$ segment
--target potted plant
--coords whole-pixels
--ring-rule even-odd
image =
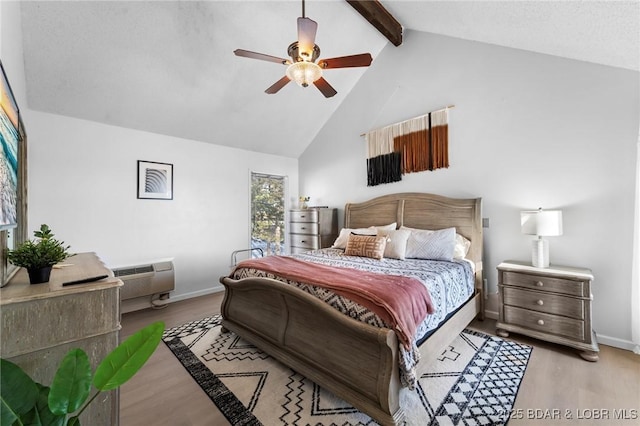
[[[7,255],[8,261],[17,266],[26,268],[28,272],[31,284],[44,283],[49,281],[51,270],[53,266],[70,256],[68,252],[69,246],[64,246],[64,242],[57,240],[48,225],[42,224],[39,231],[34,231],[35,240],[28,240],[20,244],[14,249],[8,251]]]
[[[146,362],[157,348],[165,328],[164,322],[160,321],[149,325],[129,337],[102,360],[93,374],[88,356],[82,349],[71,349],[61,362],[55,374],[51,386],[45,386],[34,381],[17,365],[0,357],[0,367],[2,371],[0,378],[0,424],[5,425],[76,426],[80,426],[80,416],[90,403],[103,392],[115,389],[130,379]],[[89,400],[92,385],[97,390]]]

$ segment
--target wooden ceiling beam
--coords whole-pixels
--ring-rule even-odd
[[[402,36],[403,30],[402,26],[384,7],[378,0],[345,0],[357,11],[372,25],[396,46],[400,46],[403,40]]]

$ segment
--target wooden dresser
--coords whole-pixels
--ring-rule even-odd
[[[30,285],[26,270],[22,268],[0,291],[1,325],[1,341],[0,356],[18,365],[36,381],[46,385],[50,385],[60,362],[70,349],[81,348],[87,353],[94,371],[100,361],[119,344],[120,316],[120,302],[119,291],[122,284],[94,253],[81,253],[66,259],[64,263],[70,265],[52,271],[50,282]],[[81,423],[87,425],[117,425],[119,421],[118,391],[103,392],[81,415]],[[61,283],[108,274],[106,279],[94,282],[63,287]]]
[[[594,277],[589,269],[566,267],[552,265],[548,268],[537,268],[523,262],[507,261],[498,265],[499,309],[499,320],[497,324],[497,335],[507,337],[510,331],[555,343],[566,345],[581,350],[580,356],[589,361],[597,361],[599,349],[591,324],[591,305],[592,301],[591,288]]]
[[[292,254],[300,253],[305,251],[322,248],[330,247],[338,236],[337,208],[311,208],[309,209],[296,209],[290,211],[290,245]]]

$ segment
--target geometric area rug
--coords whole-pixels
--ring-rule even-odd
[[[373,426],[376,422],[347,403],[274,359],[232,332],[221,333],[221,317],[217,315],[166,330],[163,336],[164,342],[232,425],[271,426],[281,425],[346,426],[366,425]],[[405,411],[405,426],[439,425],[503,425],[507,423],[531,353],[531,347],[467,329],[456,337],[441,355],[422,367],[416,390],[402,389],[401,404]]]

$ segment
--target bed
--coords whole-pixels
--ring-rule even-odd
[[[220,280],[226,289],[221,308],[224,329],[233,331],[291,368],[342,398],[383,425],[398,425],[405,418],[400,401],[400,392],[403,387],[400,365],[404,356],[398,336],[392,329],[368,324],[348,316],[303,289],[266,276],[249,276],[238,279],[223,276]],[[418,346],[420,362],[416,367],[416,374],[431,359],[440,354],[447,344],[477,316],[482,317],[483,305],[481,199],[477,198],[469,199],[455,199],[426,193],[402,193],[382,196],[362,203],[350,203],[345,206],[344,228],[366,228],[370,226],[396,223],[397,227],[438,230],[455,226],[456,232],[470,241],[465,260],[471,264],[473,287],[472,295]]]

